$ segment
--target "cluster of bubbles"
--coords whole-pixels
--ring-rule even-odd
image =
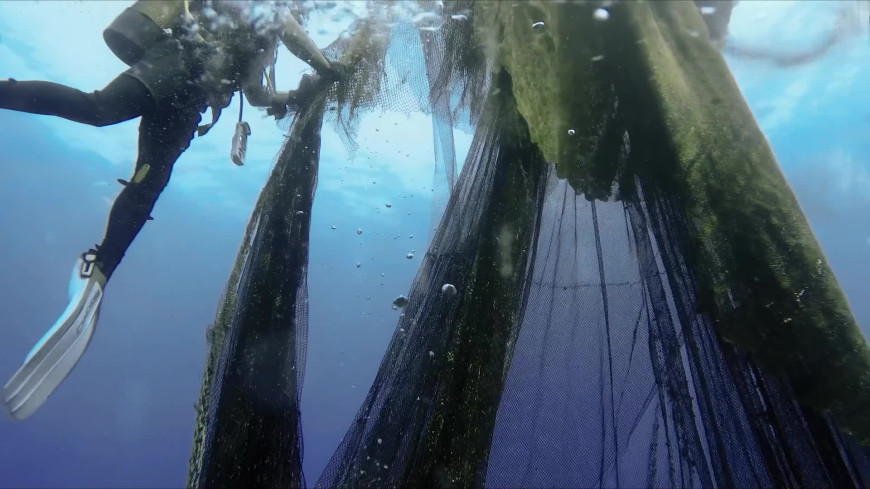
[[[347,26],[358,20],[365,19],[372,25],[383,27],[384,33],[377,29],[374,35],[386,35],[386,31],[393,27],[396,21],[404,21],[411,20],[420,30],[437,30],[441,28],[443,11],[443,1],[427,2],[364,2],[357,0],[331,1],[314,0],[294,1],[294,7],[301,16],[306,18],[312,15],[319,15],[318,23],[328,22]],[[467,19],[469,14],[456,14],[450,17],[457,20]],[[347,31],[343,31],[341,37],[347,36]],[[259,4],[259,0],[246,0],[252,1]]]
[[[355,0],[339,1],[305,0],[298,3],[299,12],[306,17],[314,13],[325,16],[326,20],[330,21],[337,24],[345,24],[365,17],[369,14],[367,3]]]
[[[266,36],[281,31],[286,17],[297,10],[295,3],[290,0],[207,0],[202,9],[202,16],[208,21],[205,28],[211,32],[219,32],[226,29],[238,29],[238,22],[242,21],[251,26],[260,35]]]

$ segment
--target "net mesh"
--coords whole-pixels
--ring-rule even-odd
[[[367,14],[324,52],[348,67],[350,77],[319,92],[318,103],[282,122],[291,134],[257,206],[215,324],[200,404],[189,486],[304,487],[299,404],[307,326],[307,235],[315,182],[320,124],[332,123],[352,153],[361,113],[376,110],[431,114],[437,175],[449,188],[449,200],[369,392],[315,487],[652,487],[865,487],[870,481],[870,451],[845,432],[827,411],[807,407],[789,373],[761,366],[758,355],[723,339],[722,327],[733,327],[741,319],[711,305],[711,294],[741,299],[755,312],[761,305],[746,300],[759,288],[744,274],[727,271],[731,259],[768,273],[782,256],[802,265],[779,232],[767,228],[772,244],[746,251],[726,227],[709,234],[708,217],[752,217],[749,204],[738,206],[718,189],[698,182],[732,176],[744,186],[743,170],[726,165],[744,159],[760,169],[769,163],[757,154],[716,152],[688,159],[686,140],[721,144],[721,134],[688,130],[675,117],[688,107],[702,131],[711,119],[729,130],[744,114],[742,105],[723,115],[708,109],[737,94],[720,75],[721,54],[692,48],[681,30],[685,8],[619,6],[612,9],[613,32],[603,34],[607,61],[593,69],[609,102],[583,131],[597,134],[595,152],[566,174],[566,161],[546,162],[521,110],[513,74],[501,66],[474,30],[474,1],[428,2],[412,22],[391,3],[367,3]],[[709,92],[690,101],[653,71],[655,55],[674,63],[686,86]],[[474,129],[474,140],[458,179],[451,130],[460,125]],[[732,136],[732,147],[750,147],[754,127]],[[755,209],[777,213],[781,195],[766,193],[771,199]],[[805,311],[790,298],[777,305],[777,314]],[[820,298],[834,287],[818,278]],[[791,213],[790,224],[801,227],[800,214]],[[644,44],[631,40],[647,31]],[[703,26],[698,15],[686,22]]]
[[[482,126],[478,128],[460,179],[409,293],[408,304],[385,355],[375,381],[350,429],[315,487],[427,487],[446,478],[472,488],[482,478],[502,383],[515,339],[524,296],[533,229],[537,219],[535,202],[542,198],[544,163],[510,103],[509,88],[492,98]]]
[[[839,454],[855,450],[830,423],[797,404],[786,382],[764,375],[747,357],[718,339],[709,316],[697,313],[696,280],[683,258],[686,249],[680,235],[687,227],[675,201],[638,177],[633,199],[625,201],[589,201],[551,173],[539,229],[527,305],[493,435],[485,487],[861,487],[867,464],[854,464]]]
[[[492,78],[491,71],[480,67],[491,64],[478,44],[471,18],[473,0],[448,0],[447,2],[421,1],[404,3],[384,2],[366,2],[365,13],[323,51],[328,60],[343,63],[347,77],[328,89],[325,123],[333,126],[352,156],[357,147],[356,136],[361,116],[374,111],[389,111],[404,114],[418,113],[438,115],[435,120],[469,131],[478,119]],[[293,119],[292,110],[288,117],[278,121],[279,128],[288,129]],[[439,137],[436,146],[444,144]],[[442,128],[438,134],[446,135]]]
[[[198,412],[193,455],[188,480],[188,487],[304,487],[299,399],[301,394],[307,338],[308,304],[307,281],[310,217],[316,187],[324,98],[322,94],[299,116],[276,161],[276,165],[251,217],[247,235],[223,299],[210,340],[210,349]]]

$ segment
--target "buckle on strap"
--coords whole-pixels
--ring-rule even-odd
[[[97,267],[96,261],[97,257],[96,252],[92,250],[82,253],[82,259],[83,261],[80,272],[80,276],[83,278],[88,278],[92,277]]]

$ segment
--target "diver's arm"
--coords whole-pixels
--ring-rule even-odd
[[[242,84],[242,89],[245,97],[250,105],[257,107],[269,107],[276,103],[280,103],[288,99],[289,92],[283,92],[279,91],[273,92],[263,85],[262,80],[262,73],[256,73]]]
[[[259,107],[269,107],[280,101],[286,100],[289,92],[277,92],[274,85],[274,80],[269,79],[269,75],[266,74],[268,84],[264,85],[263,81],[264,73],[263,69],[256,68],[250,70],[246,78],[241,80],[240,87],[248,101],[252,106]],[[258,67],[269,65],[267,60],[274,60],[274,47],[273,49],[261,52],[257,54],[257,59],[252,61],[251,66]]]
[[[280,36],[281,41],[288,49],[291,53],[311,66],[319,73],[324,74],[332,71],[333,67],[299,24],[292,15],[288,14],[285,19],[283,31]]]
[[[306,75],[302,76],[299,86],[296,90],[284,91],[273,91],[262,85],[261,78],[252,77],[243,88],[245,96],[252,106],[265,107],[268,115],[272,115],[279,119],[285,117],[288,111],[295,111],[306,105],[317,91],[323,88],[323,83],[328,83],[330,79],[321,77],[317,75]]]

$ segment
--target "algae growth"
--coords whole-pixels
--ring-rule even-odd
[[[197,413],[194,442],[187,482],[188,487],[206,487],[256,482],[263,485],[301,487],[301,453],[298,399],[307,331],[307,269],[310,217],[319,164],[320,134],[326,98],[325,86],[314,95],[310,106],[302,110],[255,208],[209,339],[209,349]]]
[[[539,151],[578,192],[597,199],[638,199],[632,191],[634,178],[642,179],[678,205],[685,220],[688,264],[697,276],[703,311],[715,321],[719,335],[749,353],[769,372],[787,377],[802,403],[832,413],[843,429],[870,441],[870,352],[837,282],[788,184],[719,52],[706,36],[707,29],[693,2],[619,2],[609,7],[604,21],[595,3],[474,2],[474,39],[465,49],[482,49],[483,56],[454,54],[458,65],[490,62],[510,76],[511,84],[496,84],[503,101],[521,116],[523,129],[516,132],[518,157],[505,168],[496,212],[475,257],[477,269],[462,293],[467,299],[462,320],[444,355],[451,385],[432,400],[432,421],[418,466],[408,468],[425,480],[443,467],[464,483],[476,482],[478,468],[468,461],[481,460],[498,397],[504,365],[509,361],[518,306],[516,294],[519,277],[499,275],[502,251],[494,244],[499,224],[512,224],[517,233],[511,263],[524,262],[529,245],[530,199],[543,164],[524,167]],[[339,87],[333,96],[350,111],[377,99],[385,43],[362,36],[345,60],[370,79],[351,87]],[[198,448],[203,446],[208,397],[225,325],[237,299],[229,289],[215,327],[197,426]],[[468,428],[462,444],[445,435],[445,426]],[[488,324],[496,316],[504,329]],[[367,34],[380,35],[373,27]]]
[[[870,440],[870,351],[841,289],[799,205],[720,52],[701,35],[706,28],[695,6],[681,2],[630,2],[613,9],[613,37],[623,40],[615,54],[624,67],[622,92],[636,119],[629,131],[650,149],[634,170],[681,198],[689,225],[695,266],[721,336],[748,352],[770,372],[788,377],[799,399],[811,407],[832,413],[845,430]]]
[[[567,179],[578,193],[584,193],[603,198],[610,193],[616,170],[614,165],[611,138],[616,99],[611,78],[605,73],[603,36],[609,25],[602,17],[595,2],[553,2],[537,0],[525,2],[476,2],[474,15],[478,41],[495,61],[496,69],[504,69],[509,72],[513,82],[513,92],[518,109],[528,124],[532,140],[538,145],[547,161],[555,163],[558,177]]]
[[[770,372],[789,378],[800,400],[813,407],[833,414],[846,430],[870,440],[870,350],[852,314],[845,297],[767,143],[716,45],[709,40],[708,29],[694,3],[677,1],[638,1],[613,3],[601,14],[603,2],[479,2],[475,4],[476,33],[481,43],[513,79],[517,108],[528,123],[532,139],[577,192],[590,198],[609,199],[616,188],[621,199],[633,199],[633,177],[642,177],[679,202],[689,225],[689,257],[698,276],[700,298],[716,322],[721,337],[748,352]],[[713,37],[721,36],[722,25],[714,25]],[[634,148],[626,162],[620,157],[629,147]]]

